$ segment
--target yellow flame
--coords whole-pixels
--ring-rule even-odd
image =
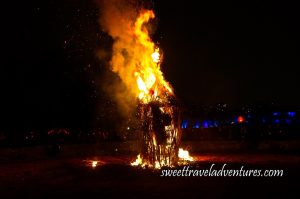
[[[165,81],[162,73],[160,69],[161,57],[159,48],[155,46],[150,37],[147,29],[144,25],[151,19],[155,17],[154,13],[150,10],[145,11],[141,12],[140,16],[136,20],[134,28],[134,34],[136,38],[138,44],[141,45],[140,50],[141,50],[138,62],[138,67],[134,74],[136,78],[137,86],[138,90],[139,90],[137,95],[140,100],[144,103],[148,103],[153,100],[158,96],[161,98],[165,97],[160,94],[166,91],[173,95],[171,87],[168,82]]]
[[[142,91],[146,93],[148,91],[145,83],[141,78],[142,77],[138,77],[137,80],[138,88]]]
[[[181,148],[179,148],[178,155],[179,161],[184,161],[180,163],[183,164],[181,163],[185,164],[187,162],[193,162],[194,160],[194,158],[190,156],[188,151]],[[149,165],[148,166],[153,168],[153,165],[148,164],[147,162],[143,162],[143,159],[142,159],[140,154],[139,154],[134,162],[131,163],[132,166],[140,166],[144,168],[145,168],[145,165]],[[155,162],[154,168],[156,169],[160,169],[162,165],[163,166],[168,166],[168,163],[163,161],[162,162],[156,161]],[[154,140],[155,142],[155,139]]]
[[[146,85],[147,89],[153,88],[152,87],[154,84],[156,80],[156,78],[153,73],[150,73],[146,82]]]
[[[179,159],[186,161],[193,161],[194,160],[193,157],[190,156],[188,151],[181,148],[179,148],[179,150],[178,155]]]
[[[140,153],[137,157],[137,159],[133,162],[130,164],[133,166],[137,166],[142,165],[142,159]]]
[[[155,169],[160,169],[161,167],[159,161],[155,161]]]
[[[159,48],[156,48],[154,52],[153,52],[151,56],[154,63],[159,63],[160,61],[160,57]]]
[[[153,144],[156,148],[157,145],[156,138],[154,134],[153,134],[152,138],[153,142]]]

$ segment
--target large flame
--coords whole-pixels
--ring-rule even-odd
[[[168,93],[172,94],[173,92],[169,83],[165,81],[162,73],[160,69],[161,58],[159,49],[153,42],[149,36],[147,28],[146,29],[144,25],[151,19],[155,17],[153,11],[149,10],[142,11],[134,24],[133,32],[136,39],[136,43],[140,45],[140,53],[139,57],[140,57],[139,63],[137,69],[134,73],[136,79],[138,91],[137,96],[143,103],[149,103],[150,101],[157,100],[154,98],[161,97],[162,93],[167,91]]]

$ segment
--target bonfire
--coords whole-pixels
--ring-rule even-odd
[[[153,11],[149,10],[143,10],[134,23],[134,34],[138,45],[142,45],[144,50],[143,59],[136,71],[134,73],[138,90],[137,96],[138,100],[138,115],[140,122],[140,128],[143,134],[141,153],[138,156],[136,160],[132,165],[145,167],[160,168],[164,166],[172,167],[177,165],[179,161],[192,161],[192,159],[187,152],[179,148],[181,138],[179,110],[173,90],[169,83],[164,78],[160,66],[162,62],[159,48],[153,43],[144,25],[149,22],[149,20],[155,17]]]
[[[141,9],[126,1],[121,1],[117,4],[109,1],[103,1],[102,7],[101,26],[113,39],[112,56],[110,62],[111,70],[117,74],[126,87],[126,93],[116,93],[117,101],[123,106],[123,110],[128,110],[135,106],[139,123],[139,128],[142,135],[141,143],[141,150],[136,160],[131,165],[138,166],[156,168],[160,168],[164,166],[171,167],[175,166],[179,163],[193,160],[186,151],[179,148],[181,137],[179,107],[171,85],[165,79],[161,70],[162,56],[162,52],[158,45],[153,42],[150,36],[151,22],[155,17],[153,10]],[[126,107],[126,105],[132,103],[132,101],[137,101],[134,106]]]

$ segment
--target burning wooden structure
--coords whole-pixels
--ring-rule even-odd
[[[173,166],[177,165],[178,159],[178,153],[181,136],[181,132],[179,127],[179,113],[178,106],[174,102],[173,97],[167,101],[154,101],[147,104],[140,103],[138,109],[138,115],[141,122],[142,140],[142,147],[140,157],[142,161],[141,165],[159,168],[163,166]]]
[[[136,10],[136,8],[121,9],[117,6],[112,8],[115,14],[113,19],[109,12],[104,12],[102,23],[114,40],[112,58],[110,62],[113,72],[117,73],[132,95],[137,98],[138,104],[137,106],[138,118],[140,122],[140,129],[142,132],[142,138],[141,151],[136,160],[132,165],[146,167],[159,168],[163,166],[175,166],[182,157],[178,155],[179,149],[181,134],[179,124],[179,110],[173,90],[170,84],[165,80],[160,67],[161,63],[161,52],[157,45],[152,41],[149,35],[149,21],[155,17],[154,11],[144,9]],[[189,155],[185,152],[180,155]]]

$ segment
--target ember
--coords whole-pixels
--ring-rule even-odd
[[[95,168],[99,166],[104,164],[105,163],[97,160],[85,160],[83,161],[86,166],[90,167]]]
[[[96,161],[92,161],[92,167],[95,168],[97,166],[98,162]]]

